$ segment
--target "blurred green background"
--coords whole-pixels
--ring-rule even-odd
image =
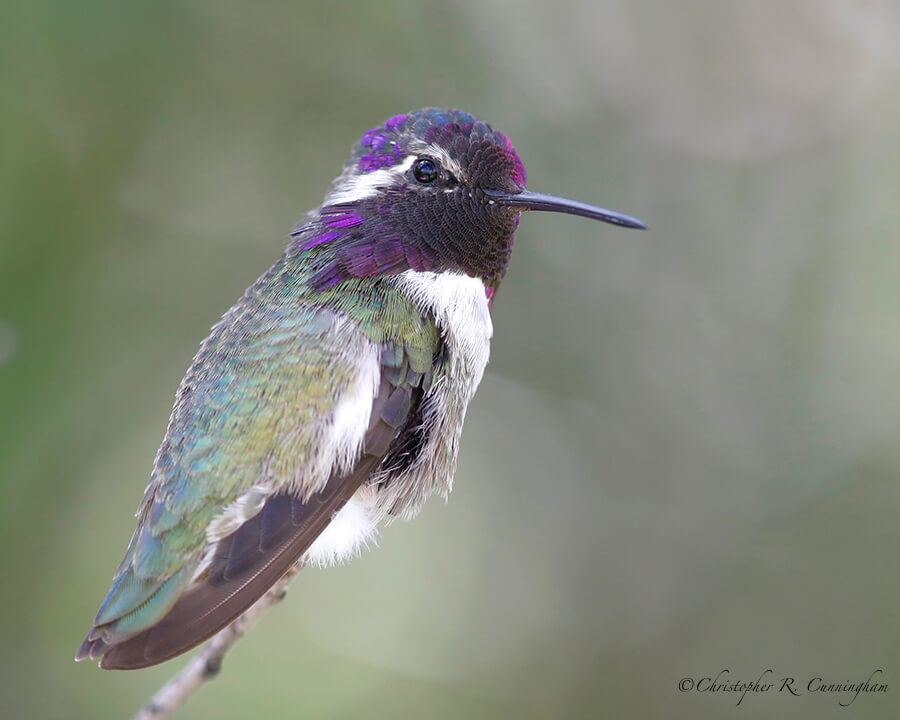
[[[523,220],[509,273],[495,303],[493,359],[470,410],[451,502],[431,501],[416,521],[387,527],[377,549],[345,567],[300,573],[289,594],[228,657],[222,677],[199,693],[177,717],[441,718],[686,717],[900,717],[900,487],[900,6],[890,0],[693,1],[518,2],[507,0],[363,3],[40,0],[5,3],[0,13],[0,612],[0,699],[3,718],[124,718],[185,661],[134,673],[108,673],[71,661],[125,548],[179,379],[211,324],[280,253],[294,222],[318,203],[360,133],[395,113],[428,105],[462,106],[510,135],[529,168],[530,187],[636,214],[652,229],[636,234],[564,216],[534,215]],[[748,695],[679,693],[678,680],[731,670],[731,678],[756,679],[767,667],[780,677],[860,682],[880,667],[891,690],[840,708],[836,695]]]

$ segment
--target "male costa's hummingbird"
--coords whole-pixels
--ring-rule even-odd
[[[183,380],[137,516],[137,529],[76,660],[101,657],[101,668],[129,670],[159,663],[190,649],[234,620],[297,563],[327,565],[348,559],[375,536],[379,523],[389,516],[413,517],[430,495],[450,492],[465,412],[486,368],[492,331],[490,307],[505,272],[520,214],[527,210],[561,211],[632,228],[645,227],[636,219],[596,207],[526,190],[526,170],[508,138],[469,114],[459,110],[429,109],[395,116],[365,133],[323,202],[293,231],[286,251],[212,328]]]

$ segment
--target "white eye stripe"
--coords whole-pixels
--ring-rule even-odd
[[[405,175],[419,155],[409,155],[399,164],[369,172],[349,176],[344,184],[326,198],[326,204],[330,204],[354,202],[375,195],[381,187],[401,184],[405,179]]]
[[[433,157],[460,182],[464,177],[459,163],[452,159],[445,149],[436,145],[423,145],[416,148],[417,152],[406,156],[401,162],[395,165],[364,173],[349,175],[326,199],[326,204],[351,203],[376,195],[379,188],[403,184],[407,180],[406,175],[417,159],[421,157]]]

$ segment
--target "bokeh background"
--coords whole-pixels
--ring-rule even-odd
[[[626,232],[568,216],[534,215],[523,220],[509,273],[495,303],[493,359],[470,410],[451,502],[431,501],[417,520],[387,527],[377,549],[344,568],[300,573],[286,602],[269,613],[227,659],[222,677],[194,697],[179,718],[897,717],[900,712],[900,487],[900,6],[891,0],[521,2],[514,0],[352,3],[301,2],[35,0],[5,3],[0,13],[0,628],[0,699],[3,718],[124,718],[185,661],[134,673],[107,673],[71,660],[121,557],[179,379],[210,325],[281,252],[293,223],[318,202],[360,133],[395,113],[428,105],[462,106],[511,135],[529,169],[530,187],[633,213],[651,224],[648,233]],[[730,670],[732,679],[754,680],[769,667],[775,677],[861,682],[879,667],[891,689],[840,708],[837,695],[736,695],[680,693],[677,682]]]

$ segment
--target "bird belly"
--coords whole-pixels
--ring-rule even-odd
[[[376,540],[379,515],[374,505],[373,489],[368,486],[359,489],[343,508],[334,515],[330,523],[305,553],[302,559],[303,564],[325,567],[342,563],[357,556],[360,551]]]

